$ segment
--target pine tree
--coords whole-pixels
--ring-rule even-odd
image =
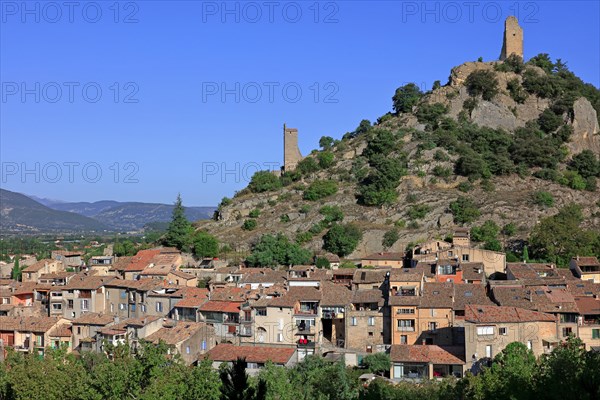
[[[190,243],[193,232],[193,228],[191,224],[187,219],[185,215],[185,210],[183,206],[180,194],[178,194],[173,211],[172,218],[164,238],[164,244],[167,246],[176,247],[177,249],[186,251],[189,250]]]
[[[15,258],[16,258],[14,264],[11,274],[11,278],[15,280],[21,281],[21,277],[22,273],[19,263],[19,259],[17,255]]]

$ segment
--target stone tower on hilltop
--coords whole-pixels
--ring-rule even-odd
[[[298,130],[295,128],[287,128],[284,123],[284,163],[282,171],[285,172],[293,171],[296,167],[298,163],[303,158],[300,151],[298,147]]]
[[[523,29],[519,26],[517,18],[513,16],[509,16],[505,22],[505,26],[502,50],[501,51],[500,60],[504,60],[510,56],[511,54],[515,54],[523,58]]]

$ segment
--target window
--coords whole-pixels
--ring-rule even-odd
[[[491,358],[492,356],[492,346],[490,345],[486,345],[485,352],[487,358]]]
[[[106,293],[106,299],[109,299],[110,297],[110,290],[107,290]]]
[[[136,306],[135,304],[131,304],[130,306],[131,312],[135,312],[136,310]]]
[[[407,344],[407,335],[401,335],[400,338],[400,344]]]
[[[437,328],[437,323],[435,322],[429,322],[428,327],[429,330],[435,331]]]
[[[277,341],[279,342],[283,342],[283,335],[282,333],[278,333],[277,337]]]
[[[431,317],[434,317],[436,315],[435,310],[436,309],[432,308],[431,307],[430,312]]]
[[[163,307],[162,302],[157,302],[156,305],[156,312],[163,312]]]
[[[62,308],[62,304],[60,303],[53,303],[52,306],[53,310],[58,311],[60,311]]]
[[[499,335],[501,335],[506,336],[507,334],[507,328],[505,327],[500,327],[499,330]]]
[[[256,309],[256,315],[259,316],[267,316],[267,309],[265,308],[258,308],[260,309]]]
[[[125,290],[121,290],[120,293],[120,298],[124,299],[125,297],[126,299],[126,292]]]
[[[368,336],[371,337],[373,337],[373,332],[368,332]]]
[[[478,326],[477,329],[477,335],[493,335],[494,333],[494,327],[492,326]]]
[[[351,325],[353,326],[357,326],[357,319],[356,317],[352,317],[351,320]]]
[[[530,350],[532,350],[532,342],[533,341],[529,340],[527,342],[527,348]]]
[[[374,326],[375,324],[375,317],[371,316],[368,319],[368,325],[370,326]]]
[[[114,305],[112,302],[110,305],[110,312],[113,313],[114,313]]]
[[[186,346],[186,354],[190,354],[191,350],[189,346]]]
[[[119,306],[119,310],[124,310],[126,309],[126,305],[124,303],[120,303]]]
[[[142,313],[146,313],[146,305],[144,304],[143,303],[140,307]]]
[[[570,327],[566,327],[562,328],[562,336],[565,337],[566,337],[572,334],[572,328]]]
[[[397,327],[399,331],[414,331],[414,320],[398,320],[397,323]]]
[[[69,309],[73,309],[74,305],[74,300],[68,300],[67,304],[67,308]]]
[[[463,254],[462,257],[462,261],[464,262],[468,262],[469,260],[469,254]]]
[[[415,312],[415,310],[413,309],[398,309],[397,312],[397,314],[414,314]]]
[[[563,323],[576,323],[577,321],[577,315],[575,314],[560,314],[560,322]]]
[[[84,310],[88,310],[89,305],[89,301],[84,299],[85,300],[81,300],[81,309]]]
[[[600,329],[592,329],[592,339],[600,339]]]

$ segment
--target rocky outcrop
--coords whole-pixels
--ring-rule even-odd
[[[600,129],[596,111],[588,100],[582,97],[575,101],[573,106],[574,114],[574,118],[572,123],[573,131],[570,142],[568,144],[570,151],[574,154],[578,153],[586,149],[592,150],[596,154],[600,155]]]

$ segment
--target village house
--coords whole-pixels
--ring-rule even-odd
[[[42,275],[51,273],[64,272],[65,270],[65,266],[62,261],[49,259],[44,259],[39,261],[34,264],[29,266],[22,270],[22,282],[37,282]]]
[[[576,256],[571,259],[569,266],[575,276],[583,280],[590,280],[596,283],[600,283],[600,263],[596,257],[584,257]]]
[[[378,253],[374,253],[364,257],[361,260],[361,264],[364,268],[364,266],[380,267],[385,268],[402,268],[404,265],[404,253],[394,252],[380,252]]]
[[[81,256],[84,255],[80,252],[76,251],[56,250],[51,252],[51,258],[55,260],[59,261],[67,268],[71,268],[76,271],[79,271],[80,267],[84,264]]]
[[[395,381],[409,380],[416,381],[447,377],[447,376],[462,377],[465,363],[464,358],[464,348],[460,347],[443,347],[436,345],[392,345],[390,349],[390,359],[392,364],[390,372],[390,378]]]
[[[198,278],[194,275],[192,275],[176,269],[172,271],[167,275],[167,279],[168,283],[178,286],[197,287],[198,283]]]
[[[489,362],[510,343],[519,342],[527,346],[537,357],[552,350],[556,344],[556,324],[554,316],[544,313],[515,307],[495,306],[467,305],[465,311],[465,343],[466,367],[476,369],[480,364]]]
[[[65,318],[75,319],[88,312],[105,312],[106,308],[106,304],[105,285],[116,278],[109,276],[102,276],[90,275],[86,272],[77,275],[69,280],[67,284],[61,288],[62,296],[62,313]],[[54,310],[55,305],[60,303],[52,303],[52,310]]]
[[[264,346],[236,346],[232,344],[219,344],[208,352],[206,357],[212,361],[213,368],[218,369],[222,363],[231,364],[239,358],[244,358],[247,364],[246,371],[249,375],[255,375],[264,367],[267,362],[271,362],[276,365],[286,367],[291,367],[297,362],[296,349],[288,347]]]
[[[350,305],[346,309],[345,317],[346,331],[345,348],[368,353],[383,351],[386,345],[391,344],[389,323],[390,319],[389,312],[389,308],[386,304],[383,292],[379,289],[353,290]]]
[[[114,275],[113,265],[115,257],[111,256],[94,256],[90,258],[88,265],[88,270],[92,272],[97,275]]]
[[[123,273],[122,277],[127,280],[137,280],[140,274],[150,263],[153,257],[160,254],[160,250],[154,249],[149,249],[145,250],[140,250],[136,255],[132,257],[128,265],[123,269]]]
[[[100,330],[118,321],[118,317],[106,314],[98,313],[86,313],[72,321],[72,344],[73,350],[81,352],[86,351],[93,351],[99,349],[99,343],[97,343],[98,334]]]
[[[582,340],[588,350],[593,349],[600,349],[600,299],[598,293],[594,296],[578,297],[575,299],[580,316],[578,317],[577,331],[573,333]]]
[[[164,253],[162,252],[153,256],[145,268],[141,271],[135,279],[142,279],[147,278],[158,279],[167,281],[169,275],[178,269],[178,268],[183,262],[181,254],[172,252]]]
[[[156,345],[162,342],[169,346],[168,354],[178,354],[186,365],[196,364],[200,356],[214,347],[215,339],[215,335],[214,328],[209,326],[204,323],[168,320],[163,325],[159,330],[147,336],[145,340]]]
[[[6,353],[6,348],[10,347],[16,351],[34,353],[43,356],[46,347],[60,347],[62,343],[67,343],[68,351],[72,350],[69,345],[70,339],[70,333],[66,341],[64,335],[67,330],[58,328],[64,326],[70,326],[69,321],[63,318],[57,317],[16,317],[4,316],[0,318],[0,346],[3,351],[0,351],[0,356],[5,357]]]
[[[108,325],[98,330],[96,344],[98,347],[94,351],[107,351],[106,343],[115,346],[122,344],[128,344],[134,352],[139,348],[141,339],[144,339],[162,328],[164,319],[156,316],[150,316],[141,318],[132,318],[121,322],[117,319],[114,324]]]

